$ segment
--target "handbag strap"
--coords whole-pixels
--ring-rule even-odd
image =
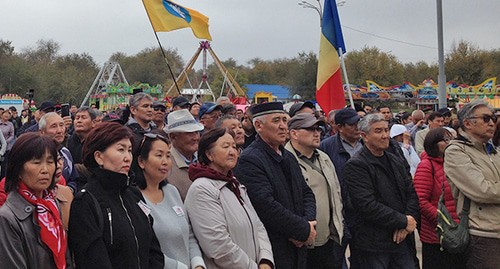
[[[464,195],[464,198],[462,212],[461,211],[460,215],[467,216],[468,216],[470,207],[470,202],[471,202],[469,198]]]
[[[460,214],[460,216],[468,216],[469,214],[470,206],[470,202],[471,202],[469,198],[468,197],[464,195],[463,205],[462,210]],[[444,180],[442,183],[442,194],[444,197],[444,189],[445,191]]]

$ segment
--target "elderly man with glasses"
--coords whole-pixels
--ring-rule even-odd
[[[500,251],[500,155],[497,148],[490,142],[495,132],[497,119],[490,105],[483,100],[474,100],[473,102],[465,104],[458,113],[459,127],[457,139],[452,141],[445,151],[444,169],[453,192],[457,207],[457,212],[461,212],[467,197],[470,201],[469,220],[470,243],[465,254],[467,268],[500,268],[500,260],[497,256]]]

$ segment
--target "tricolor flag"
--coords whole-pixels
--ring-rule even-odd
[[[316,99],[323,110],[327,113],[333,109],[340,109],[345,107],[345,102],[343,86],[341,77],[341,73],[338,48],[342,48],[342,52],[345,53],[345,47],[343,39],[339,17],[335,0],[325,0],[322,22],[322,31],[320,45],[316,90]]]
[[[142,0],[152,25],[155,32],[166,32],[189,27],[191,28],[195,36],[200,39],[212,40],[208,28],[208,17],[192,9],[186,8],[168,0]]]

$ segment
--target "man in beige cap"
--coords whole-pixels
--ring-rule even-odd
[[[200,133],[204,128],[202,124],[197,122],[192,115],[187,109],[181,109],[170,113],[168,116],[168,125],[165,131],[168,133],[172,143],[171,153],[172,161],[172,168],[168,177],[168,182],[176,187],[181,195],[183,201],[191,184],[188,174],[189,164],[197,162],[197,153],[200,137]]]
[[[286,144],[285,148],[293,154],[298,162],[305,180],[315,195],[316,201],[316,217],[317,223],[316,227],[317,233],[316,239],[313,248],[308,249],[308,253],[307,258],[308,268],[341,268],[344,260],[344,253],[341,243],[343,235],[344,223],[340,186],[336,173],[334,165],[327,154],[319,150],[322,128],[324,121],[319,120],[311,113],[299,113],[292,117],[288,124],[290,135],[290,141]]]

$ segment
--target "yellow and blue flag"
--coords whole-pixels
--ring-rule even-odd
[[[212,40],[211,36],[208,29],[208,17],[192,9],[186,8],[168,0],[142,0],[152,25],[155,32],[166,32],[189,27],[191,28],[195,36],[200,39]]]
[[[322,28],[318,64],[316,100],[324,111],[328,113],[331,109],[342,109],[345,105],[345,99],[341,76],[339,56],[339,48],[342,48],[342,52],[345,53],[345,47],[339,17],[335,0],[325,0],[322,22]]]

